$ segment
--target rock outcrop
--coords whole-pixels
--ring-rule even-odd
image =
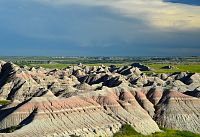
[[[131,66],[139,68],[141,71],[150,71],[151,69],[151,68],[147,66],[140,63],[135,63],[131,64]]]
[[[188,130],[196,133],[200,133],[200,127],[199,122],[200,112],[199,103],[200,105],[199,92],[200,83],[198,73],[186,73],[158,74],[147,75],[141,72],[137,67],[131,66],[124,66],[119,68],[115,66],[105,67],[107,66],[96,66],[92,67],[83,65],[69,67],[61,70],[57,69],[53,69],[19,67],[9,62],[0,61],[0,100],[10,100],[11,103],[0,107],[0,137],[44,136],[48,137],[53,136],[69,136],[73,135],[84,136],[111,136],[118,131],[123,124],[130,124],[137,131],[145,135],[160,131],[159,126],[168,128],[172,128],[180,130]],[[19,127],[13,132],[8,134],[7,131],[15,127]]]
[[[170,91],[163,94],[165,94],[157,106],[156,115],[154,116],[156,121],[160,126],[169,128],[173,129],[186,130],[198,133],[200,133],[200,117],[199,119],[200,113],[200,108],[199,103],[200,105],[200,100],[197,98],[192,97],[181,93],[176,91]]]
[[[175,67],[173,66],[164,66],[160,69],[175,69]]]

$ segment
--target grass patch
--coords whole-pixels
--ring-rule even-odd
[[[18,126],[12,126],[8,128],[0,130],[0,133],[11,133],[21,128],[23,126],[19,125],[16,125]]]
[[[126,124],[124,126],[123,124],[119,132],[114,134],[114,136],[112,137],[133,137],[131,136],[135,137],[138,137],[142,134],[140,134],[133,129],[130,125]]]
[[[79,137],[81,136],[74,135],[70,135],[70,137]]]
[[[153,69],[152,71],[145,72],[148,73],[154,73],[152,72],[157,73],[166,73],[181,72],[187,72],[200,73],[200,66],[199,64],[195,65],[187,64],[148,64],[146,65]],[[173,66],[176,68],[172,69],[167,70],[169,69],[163,69],[161,68],[165,66]]]
[[[147,135],[147,136],[141,134],[135,131],[131,126],[126,124],[127,125],[123,125],[119,132],[114,134],[114,136],[112,137],[200,137],[200,134],[196,134],[188,131],[182,131],[167,129],[163,129],[164,132],[155,133],[151,135]]]
[[[10,101],[8,100],[0,100],[0,105],[6,105],[10,104]]]
[[[68,67],[70,65],[68,64],[30,64],[29,67],[37,67],[35,68],[40,67],[52,69],[63,69]]]
[[[158,64],[154,63],[156,64],[145,64],[154,70],[150,71],[143,71],[146,73],[166,73],[183,72],[193,72],[200,73],[200,64],[194,64],[196,65],[192,64]],[[32,67],[41,67],[51,69],[62,69],[66,68],[70,66],[77,65],[75,64],[30,64],[27,66]],[[129,64],[125,63],[120,63],[122,64],[118,63],[92,63],[94,64],[90,63],[92,64],[85,64],[83,65],[92,66],[101,66],[103,64],[105,66],[115,65],[115,66],[119,67],[124,66]],[[173,69],[163,69],[161,68],[165,66],[172,66],[176,68]]]

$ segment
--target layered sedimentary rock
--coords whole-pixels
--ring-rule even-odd
[[[199,88],[200,86],[198,73],[187,73],[157,74],[147,75],[141,72],[138,68],[131,66],[118,67],[114,66],[107,67],[102,65],[93,67],[83,65],[73,66],[61,70],[57,69],[52,69],[20,67],[8,62],[0,61],[0,100],[10,100],[11,104],[0,107],[0,132],[0,136],[10,137],[31,136],[69,136],[73,135],[88,136],[111,136],[120,129],[123,124],[129,124],[133,126],[135,130],[145,135],[160,131],[159,126],[164,127],[190,131],[200,133],[199,117],[200,113],[199,108],[200,101],[199,96]],[[8,130],[14,127],[19,127],[12,133],[6,134]]]
[[[165,94],[157,106],[156,115],[154,116],[156,121],[160,126],[175,129],[179,129],[191,131],[193,132],[200,133],[200,108],[200,99],[189,96],[176,91],[168,91],[170,92],[165,92]]]
[[[125,89],[117,88],[115,89],[107,89],[96,91],[92,93],[82,93],[78,95],[64,99],[60,99],[54,96],[52,92],[50,91],[43,95],[39,97],[34,97],[26,102],[21,103],[14,107],[7,109],[5,108],[1,110],[2,112],[0,115],[1,119],[0,126],[1,129],[5,129],[10,127],[19,125],[23,127],[9,136],[41,136],[39,135],[48,136],[52,136],[54,135],[59,136],[66,135],[66,136],[74,134],[84,136],[112,136],[112,134],[119,130],[122,124],[129,123],[139,132],[146,134],[155,133],[153,132],[160,131],[156,123],[148,114],[138,103],[135,98],[130,91],[125,91]]]

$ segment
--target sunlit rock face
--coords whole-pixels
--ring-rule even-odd
[[[167,93],[166,94],[161,100],[159,104],[156,106],[157,108],[155,119],[160,126],[165,127],[173,129],[185,129],[189,130],[193,132],[200,133],[200,127],[199,129],[200,123],[199,125],[200,121],[199,117],[200,113],[199,109],[200,109],[199,105],[200,101],[198,98],[196,98],[182,94],[182,93],[175,91],[172,90]]]
[[[169,128],[192,131],[196,133],[200,133],[199,108],[199,88],[200,86],[198,73],[180,73],[156,75],[146,75],[137,68],[132,66],[116,67],[104,67],[106,66],[91,67],[83,65],[81,66],[72,66],[66,69],[59,70],[59,69],[51,70],[53,69],[19,67],[11,63],[1,62],[0,81],[1,85],[0,94],[2,100],[6,99],[11,101],[10,105],[0,107],[0,131],[3,132],[14,126],[21,128],[9,134],[0,132],[0,136],[22,137],[23,136],[68,136],[72,135],[89,136],[111,136],[118,131],[123,124],[130,124],[137,131],[145,135],[161,131],[158,126]]]

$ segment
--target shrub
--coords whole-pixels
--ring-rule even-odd
[[[120,130],[120,131],[114,134],[114,137],[200,137],[200,134],[196,134],[188,131],[181,131],[169,129],[161,129],[165,132],[158,132],[151,135],[147,135],[147,136],[141,134],[135,131],[131,126],[126,124],[127,125],[123,125]]]
[[[6,105],[10,104],[10,101],[6,100],[0,100],[0,105]]]

